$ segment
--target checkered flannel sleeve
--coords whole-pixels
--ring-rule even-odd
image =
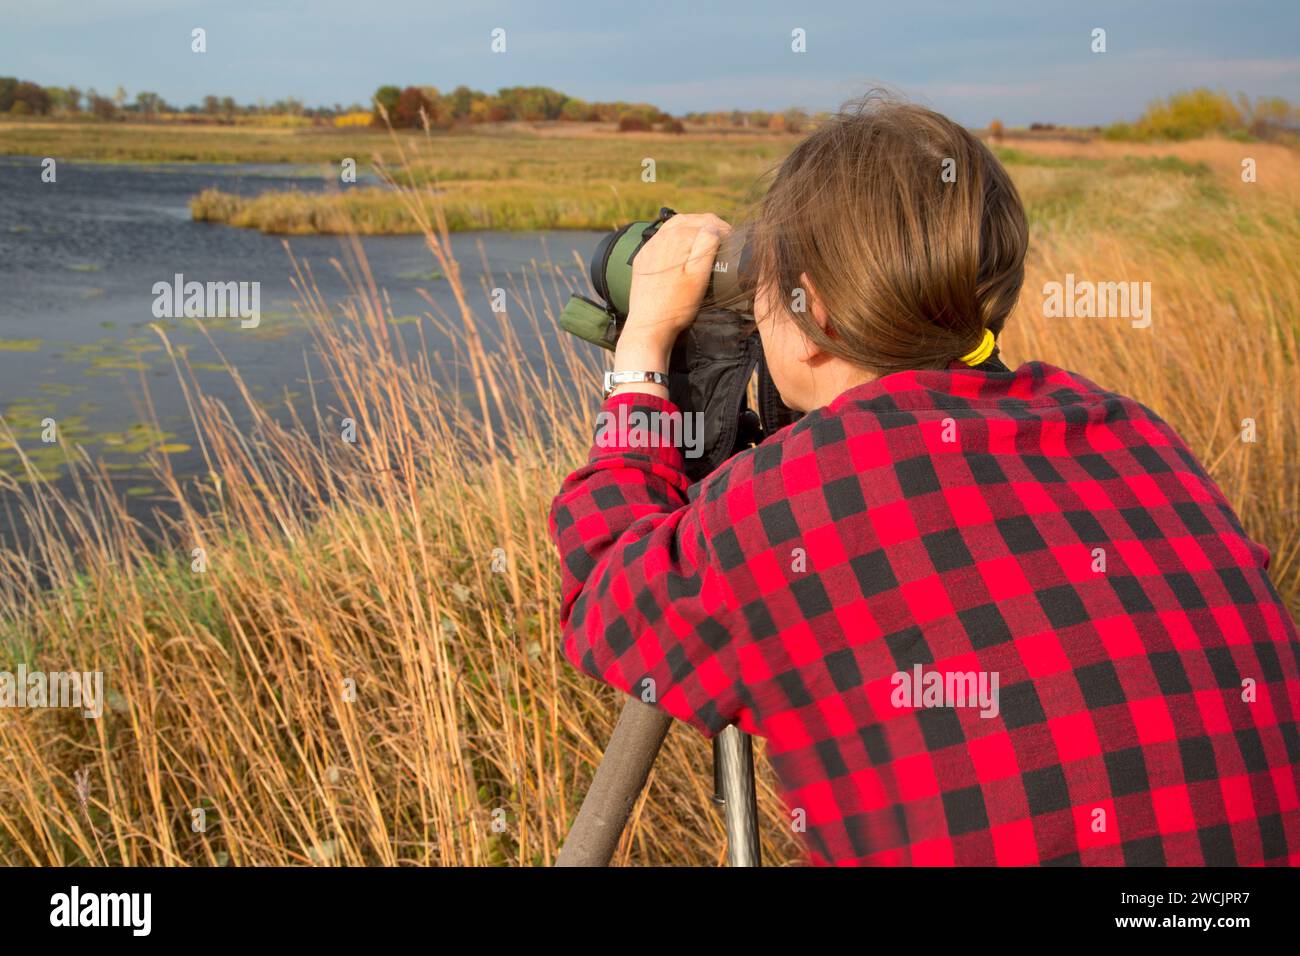
[[[722,577],[712,560],[699,508],[688,501],[683,452],[675,446],[643,447],[634,445],[627,434],[612,427],[594,444],[587,463],[567,478],[552,505],[549,527],[562,559],[562,620],[565,656],[584,672],[659,707],[711,737],[737,719],[741,708],[736,652],[728,622],[733,612]],[[615,420],[622,405],[625,418],[638,411],[663,415],[679,412],[670,401],[641,393],[625,393],[609,398],[601,410]]]

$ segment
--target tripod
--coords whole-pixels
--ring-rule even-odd
[[[556,859],[556,866],[607,866],[613,856],[635,802],[640,796],[673,718],[634,697],[626,702],[604,755],[574,823]],[[752,738],[733,725],[724,729],[713,740],[714,774],[714,800],[723,810],[727,839],[728,866],[760,866]]]

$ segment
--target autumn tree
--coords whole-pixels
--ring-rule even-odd
[[[385,113],[389,122],[395,122],[394,118],[402,91],[399,87],[392,85],[385,85],[378,88],[373,98],[374,104],[374,115],[372,121],[375,126],[385,126]]]
[[[401,91],[394,110],[391,116],[393,126],[403,128],[420,128],[423,124],[422,115],[432,119],[434,112],[433,102],[422,87],[408,86]]]

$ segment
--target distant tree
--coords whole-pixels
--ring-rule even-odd
[[[475,98],[474,92],[465,85],[457,86],[447,98],[447,104],[452,118],[458,120],[465,120],[469,119]]]
[[[432,122],[435,114],[434,101],[425,88],[409,86],[401,91],[395,110],[392,115],[392,123],[393,127],[412,128],[422,127],[425,116]]]
[[[501,88],[496,96],[510,113],[510,118],[528,121],[554,120],[560,118],[565,102],[569,99],[566,95],[546,86]]]
[[[37,84],[31,82],[18,80],[12,77],[2,77],[0,81],[0,112],[7,112],[19,115],[43,115],[49,113],[53,102],[49,93]]]
[[[386,85],[378,88],[373,98],[375,104],[374,115],[374,124],[380,126],[384,125],[383,113],[387,113],[390,123],[393,120],[402,91],[398,86]]]
[[[1213,91],[1205,87],[1175,93],[1167,98],[1153,101],[1134,127],[1135,137],[1178,140],[1198,137],[1213,133],[1227,134],[1243,130],[1246,126],[1241,110],[1226,93]]]
[[[628,111],[619,117],[618,126],[619,132],[630,132],[647,131],[651,129],[651,124],[644,114],[638,111]]]
[[[117,108],[121,109],[126,102],[128,96],[127,92],[123,86],[118,85],[114,94],[113,99],[114,103]]]
[[[238,109],[237,105],[234,99],[229,96],[224,96],[221,101],[221,110],[227,119],[231,119],[236,113]]]
[[[31,113],[35,115],[47,115],[52,109],[52,100],[48,92],[40,86],[34,83],[20,83],[16,95],[16,99],[27,103]]]
[[[597,115],[592,106],[583,100],[570,98],[566,101],[561,110],[559,119],[576,122],[586,122],[594,120]]]
[[[1262,96],[1258,97],[1253,104],[1249,103],[1243,95],[1241,100],[1246,101],[1241,112],[1249,117],[1248,128],[1251,135],[1258,136],[1267,136],[1276,131],[1294,129],[1300,121],[1300,109],[1291,105],[1285,98],[1277,96],[1266,97]]]
[[[437,87],[431,86],[422,86],[418,88],[425,98],[425,114],[430,125],[435,128],[448,128],[454,123],[449,100],[441,94]]]
[[[95,118],[103,120],[114,120],[117,116],[117,108],[112,99],[101,96],[92,88],[87,92],[87,100],[90,111]]]
[[[78,87],[74,86],[68,86],[66,90],[65,106],[70,112],[75,113],[80,112],[82,94]]]
[[[210,116],[215,116],[219,114],[221,105],[220,100],[217,96],[209,94],[204,97],[202,103],[203,112]]]
[[[989,125],[989,134],[991,139],[995,142],[1002,142],[1004,135],[1004,125],[1000,119],[993,119]]]
[[[146,118],[151,118],[160,111],[163,104],[162,99],[158,94],[146,91],[140,91],[135,98],[135,104],[137,111]]]

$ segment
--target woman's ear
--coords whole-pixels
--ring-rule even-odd
[[[803,304],[805,311],[811,314],[814,320],[821,329],[829,334],[834,334],[828,327],[829,317],[822,300],[809,276],[805,273],[800,274],[800,288],[803,292],[806,300]]]
[[[791,302],[792,311],[802,311],[811,316],[816,325],[829,336],[834,336],[834,331],[829,325],[829,316],[816,289],[807,273],[800,273],[800,287],[796,290],[796,298],[802,293],[803,301]],[[824,353],[796,324],[799,334],[799,359],[806,363],[814,363]]]

